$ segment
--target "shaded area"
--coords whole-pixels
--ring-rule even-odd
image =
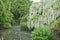
[[[58,36],[57,33],[59,31],[52,31],[54,32],[54,36],[56,40],[60,40],[59,34]]]
[[[15,28],[4,30],[0,30],[0,40],[31,40],[31,36],[30,33],[22,31],[20,31],[20,27],[18,26],[13,27]]]

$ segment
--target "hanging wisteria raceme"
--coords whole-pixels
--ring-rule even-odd
[[[44,0],[46,1],[42,0],[39,2],[32,3],[32,4],[29,11],[30,11],[28,23],[27,27],[28,26],[30,28],[36,27],[35,28],[41,27],[50,28],[48,27],[52,25],[50,25],[54,20],[55,22],[56,18],[60,16],[60,11],[59,13],[60,9],[60,5],[59,7],[60,3],[60,0]]]

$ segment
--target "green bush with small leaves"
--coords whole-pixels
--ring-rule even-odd
[[[26,31],[27,29],[27,22],[23,22],[19,24],[21,25],[20,26],[21,30]]]
[[[53,33],[50,29],[44,28],[38,28],[33,31],[32,32],[32,40],[54,40]]]
[[[4,28],[8,29],[6,28],[11,28],[11,24],[10,23],[5,23],[4,26],[3,24]]]

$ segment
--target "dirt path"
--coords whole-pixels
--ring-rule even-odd
[[[24,31],[20,31],[20,27],[19,26],[15,26],[11,29],[5,30],[0,30],[0,40],[31,40],[31,37],[30,33]]]

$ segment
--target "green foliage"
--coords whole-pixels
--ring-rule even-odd
[[[1,26],[5,25],[3,26],[7,28],[11,26],[12,23],[13,25],[14,20],[17,19],[18,21],[19,16],[21,18],[23,16],[27,14],[28,14],[31,3],[29,0],[23,0],[25,1],[21,0],[0,0],[0,26]],[[13,20],[13,18],[14,18],[14,19]]]
[[[14,1],[10,0],[12,1],[12,12],[15,14],[17,14],[15,13],[14,12],[18,11],[17,12],[17,13],[19,16],[21,17],[29,13],[29,9],[32,2],[29,0],[23,0],[25,1],[21,0],[12,0]]]
[[[6,23],[2,26],[4,26],[4,28],[11,28],[11,24],[10,23]]]
[[[38,18],[36,17],[35,17],[31,20],[34,22],[38,22]]]
[[[10,0],[0,0],[0,25],[4,27],[8,28],[12,26],[11,25],[13,19],[13,15],[10,11],[11,9],[11,5],[9,1]],[[3,26],[3,25],[4,25],[5,26]]]
[[[55,2],[55,4],[60,4],[60,1],[56,1],[58,2]]]
[[[50,29],[44,28],[39,28],[35,29],[32,33],[32,40],[54,40],[52,31]]]
[[[27,30],[27,23],[26,22],[22,22],[20,25],[21,30],[25,30],[23,31]]]
[[[34,10],[38,10],[38,8],[36,7],[34,7]]]
[[[34,22],[38,22],[38,19],[33,19],[32,21]]]
[[[56,4],[60,4],[60,0],[56,0],[55,3]]]
[[[53,8],[53,9],[58,11],[59,9],[60,11],[60,6],[56,7]]]
[[[50,24],[51,26],[58,27],[60,26],[60,16],[59,18],[55,20],[55,21]]]
[[[49,7],[45,9],[45,12],[49,12],[47,11],[51,8]]]
[[[55,26],[58,26],[59,28],[60,24],[60,18],[58,18],[55,22]]]
[[[55,7],[54,5],[53,9],[57,11],[60,11],[60,0],[55,0],[54,4],[58,6]]]

